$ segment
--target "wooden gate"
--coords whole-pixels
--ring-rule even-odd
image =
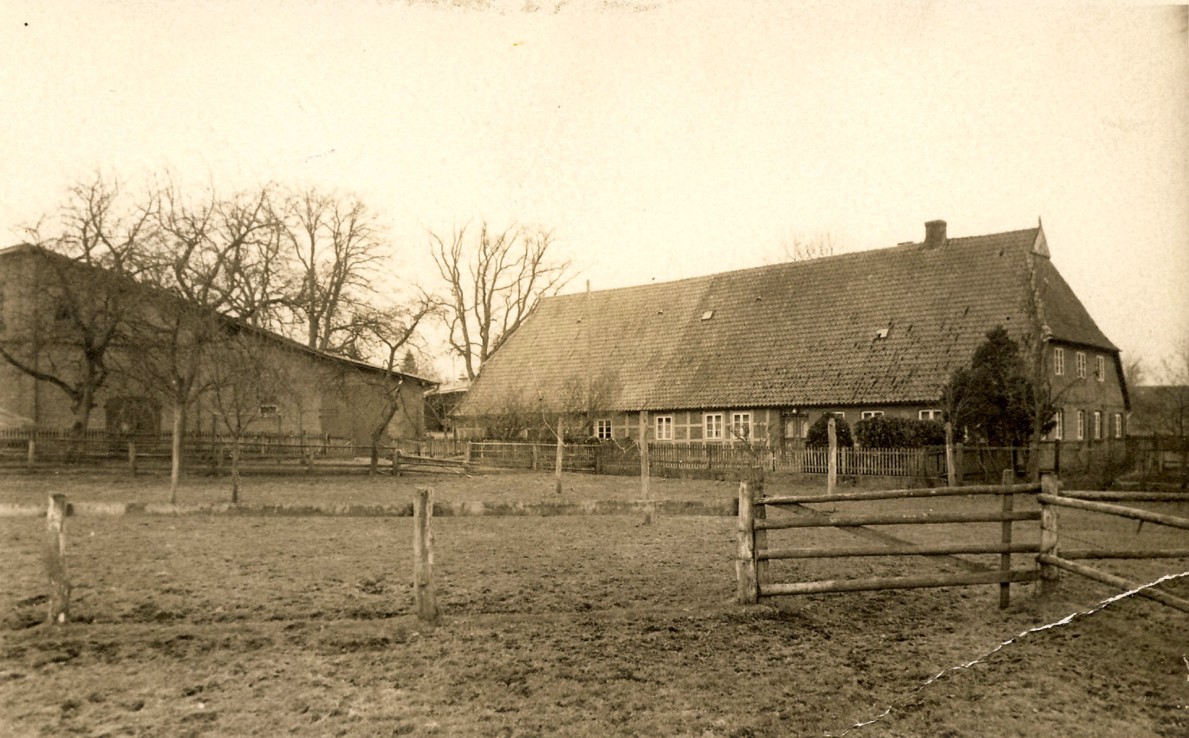
[[[846,492],[822,495],[764,496],[761,483],[744,481],[739,488],[737,599],[741,604],[753,604],[766,597],[834,592],[1000,584],[1000,606],[1008,605],[1011,583],[1037,581],[1041,576],[1034,559],[1030,568],[1012,569],[1012,553],[1040,553],[1040,544],[1012,541],[1012,524],[1021,521],[1041,521],[1040,510],[1014,510],[1015,495],[1040,493],[1041,484],[1013,484],[1010,470],[1001,485]],[[768,582],[767,562],[783,559],[902,556],[932,556],[963,554],[1000,554],[998,569],[957,573],[790,582]],[[824,527],[848,527],[991,523],[1000,523],[998,540],[921,545],[903,542],[872,546],[769,548],[768,531]],[[768,517],[767,508],[798,507],[808,504],[884,500],[933,499],[941,497],[989,495],[1001,497],[999,509],[993,512],[926,512],[902,514],[846,514],[821,513],[802,507],[809,515]]]

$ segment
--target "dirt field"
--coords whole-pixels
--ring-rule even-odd
[[[116,735],[761,736],[1189,736],[1189,617],[1135,597],[1060,627],[1029,634],[978,663],[921,686],[938,672],[978,659],[1027,629],[1061,619],[1114,593],[1066,574],[1058,597],[1041,600],[1030,585],[1014,585],[1012,607],[999,610],[996,586],[810,596],[757,607],[734,606],[734,519],[727,517],[660,517],[646,528],[637,516],[479,517],[435,519],[435,577],[444,618],[431,628],[411,617],[411,520],[397,517],[130,515],[73,517],[67,521],[75,623],[56,629],[34,624],[44,616],[41,519],[0,518],[0,615],[0,735]],[[360,504],[405,503],[423,478],[247,481],[247,504],[313,503],[327,496]],[[162,479],[126,480],[68,475],[56,478],[0,477],[0,502],[41,504],[49,491],[65,491],[72,500],[161,501]],[[992,560],[859,559],[773,564],[772,577],[783,580],[968,569]],[[549,476],[503,475],[434,480],[443,499],[546,499],[554,494]],[[1186,546],[1184,532],[1062,514],[1063,532],[1086,543]],[[589,499],[635,499],[639,489],[628,479],[566,475],[566,494]],[[734,484],[657,480],[653,490],[669,499],[731,498]],[[1138,580],[1189,567],[1189,561],[1105,563],[1102,567]],[[225,484],[216,480],[187,480],[180,501],[202,505],[225,500]],[[860,542],[852,532],[814,530],[795,533],[799,544]],[[887,533],[922,542],[970,533],[940,528],[886,529]],[[895,709],[874,724],[846,732],[854,723],[878,717],[889,705]],[[1166,590],[1187,598],[1189,582],[1181,579]],[[927,506],[968,507],[976,503],[948,500]],[[1157,507],[1179,515],[1189,514],[1183,504]],[[984,526],[993,541],[999,526]]]

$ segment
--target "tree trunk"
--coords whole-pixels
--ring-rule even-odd
[[[379,453],[379,446],[380,434],[373,433],[370,438],[369,469],[369,476],[374,476],[378,473]]]
[[[650,488],[650,472],[648,438],[648,414],[647,410],[641,410],[639,416],[641,484],[641,495],[645,505],[645,511],[643,519],[643,525],[652,525],[654,506],[651,499]]]
[[[562,491],[562,474],[564,459],[564,416],[559,416],[557,427],[557,440],[555,460],[555,493],[560,494]]]
[[[833,494],[835,490],[837,482],[838,456],[838,450],[836,430],[836,420],[832,415],[828,421],[828,452],[829,454],[827,462],[827,494]]]
[[[371,443],[369,475],[374,476],[378,473],[379,450],[380,441],[389,424],[400,407],[400,398],[398,393],[395,397],[390,396],[382,417],[372,431],[370,439]],[[398,385],[396,392],[399,393],[400,389]]]
[[[945,458],[947,482],[947,486],[952,487],[957,486],[957,472],[955,464],[955,460],[953,436],[953,426],[951,421],[946,421],[945,426]]]
[[[1029,482],[1030,481],[1035,483],[1040,481],[1040,452],[1044,419],[1040,417],[1039,408],[1033,414],[1033,426],[1028,448],[1029,456],[1027,468]]]
[[[84,387],[72,394],[71,406],[73,421],[70,429],[69,442],[67,450],[67,459],[73,461],[82,455],[85,433],[89,425],[89,420],[94,404],[94,388]]]
[[[176,504],[182,460],[182,442],[185,425],[185,413],[186,407],[183,401],[175,399],[173,410],[173,422],[171,444],[171,459],[170,492],[169,498],[170,504]]]
[[[232,439],[231,458],[231,504],[239,505],[240,479],[240,463],[242,454],[241,437],[237,435]]]

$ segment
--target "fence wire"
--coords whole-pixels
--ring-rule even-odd
[[[1000,651],[1028,636],[1051,629],[1067,626],[1077,619],[1093,615],[1120,601],[1167,582],[1189,576],[1189,571],[1163,575],[1157,579],[1110,597],[1087,609],[1074,612],[1054,622],[1028,629],[1000,643],[976,658],[944,669],[920,684],[873,718],[853,724],[839,734],[827,734],[832,738],[842,738],[854,731],[879,722],[907,703],[915,695],[952,673],[970,668],[987,660]]]

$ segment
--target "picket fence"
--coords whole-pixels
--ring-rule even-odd
[[[825,448],[792,448],[772,449],[761,446],[695,442],[649,442],[649,473],[658,476],[713,476],[718,473],[737,472],[760,466],[771,471],[824,475],[828,471],[829,453]],[[896,449],[839,448],[838,453],[838,473],[845,476],[936,477],[945,475],[944,450],[930,448]],[[623,444],[612,441],[599,444],[567,444],[564,449],[563,470],[592,472],[601,474],[636,475],[640,474],[640,448],[634,443]],[[469,445],[469,460],[479,466],[520,469],[552,469],[556,445],[512,442],[473,441]]]
[[[827,474],[829,462],[829,449],[793,445],[771,448],[755,444],[688,442],[649,442],[649,469],[652,476],[707,477],[733,476],[758,466],[770,471],[797,474]],[[170,457],[170,434],[127,435],[95,430],[76,435],[60,430],[0,430],[0,465],[81,463],[138,459],[150,463]],[[553,470],[557,446],[553,443],[467,441],[447,437],[391,440],[381,445],[378,456],[387,460],[394,453],[425,458],[465,460],[473,466],[530,470]],[[241,459],[258,464],[329,461],[347,461],[369,456],[371,449],[345,438],[311,434],[251,434],[240,439]],[[944,479],[946,472],[944,448],[873,449],[840,447],[837,453],[837,473],[843,477],[874,476],[925,479]],[[616,441],[564,445],[563,471],[632,476],[640,474],[640,449],[634,441]],[[969,482],[991,476],[988,470],[1014,466],[1022,469],[1024,449],[960,447],[956,448],[956,466]],[[190,463],[218,463],[228,457],[231,439],[207,434],[187,434],[183,441],[183,455]],[[1051,446],[1042,448],[1042,469],[1052,469],[1056,454]]]

